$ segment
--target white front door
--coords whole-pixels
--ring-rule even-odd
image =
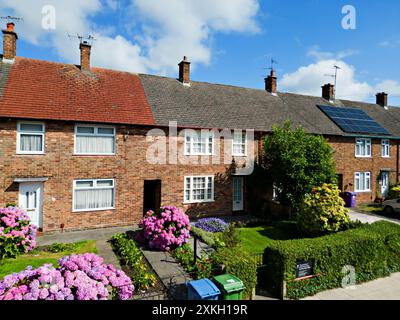
[[[43,183],[20,183],[19,192],[19,207],[25,210],[30,218],[31,219],[31,223],[39,228],[42,228],[42,214],[43,192]]]
[[[381,193],[383,197],[387,197],[389,190],[389,172],[386,171],[382,171],[381,174]]]
[[[243,177],[233,177],[233,211],[241,211],[244,209],[243,194],[244,194],[243,189]]]

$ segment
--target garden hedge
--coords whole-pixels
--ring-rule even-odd
[[[344,266],[349,265],[355,267],[356,277],[356,284],[381,277],[387,276],[391,273],[400,271],[400,226],[386,221],[382,221],[369,225],[364,225],[358,228],[322,237],[316,238],[281,241],[276,241],[264,251],[263,283],[271,292],[283,298],[296,299],[315,294],[324,290],[340,287],[345,276],[342,272]],[[313,278],[296,281],[296,263],[313,260],[314,274]]]
[[[212,254],[212,260],[216,263],[220,265],[224,265],[226,273],[233,275],[242,280],[245,287],[244,294],[244,299],[251,299],[253,291],[256,286],[257,282],[257,264],[255,260],[246,252],[237,247],[231,248],[221,248]]]

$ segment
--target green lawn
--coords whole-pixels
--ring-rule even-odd
[[[297,238],[296,231],[295,227],[296,227],[295,223],[291,222],[281,222],[275,225],[252,227],[240,228],[240,238],[242,247],[249,253],[256,254],[263,253],[266,247],[267,247],[273,242],[277,240],[284,240],[295,239]]]
[[[8,259],[0,260],[0,279],[7,275],[24,270],[26,267],[31,266],[35,268],[39,267],[44,264],[51,263],[55,266],[57,266],[57,262],[61,257],[75,253],[97,253],[96,242],[94,241],[82,241],[74,244],[65,250],[56,253],[47,251],[40,247],[35,249],[30,253],[19,256],[15,259]]]

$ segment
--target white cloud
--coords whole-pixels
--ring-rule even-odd
[[[315,58],[317,61],[330,59],[341,60],[347,57],[353,56],[354,55],[359,54],[359,50],[349,49],[340,51],[336,53],[333,52],[323,51],[320,50],[319,46],[314,46],[307,52],[307,56]]]
[[[118,32],[113,26],[95,24],[95,15],[119,8],[116,0],[71,0],[67,1],[51,0],[37,0],[33,1],[19,0],[0,0],[0,11],[24,17],[24,22],[18,26],[18,33],[21,39],[28,41],[36,45],[47,46],[54,49],[63,60],[70,63],[79,63],[78,45],[67,38],[67,33],[86,35],[90,33],[95,35],[97,39],[93,48],[93,65],[122,70],[140,72],[152,71],[163,74],[176,74],[177,64],[184,55],[188,55],[194,65],[199,64],[210,64],[212,56],[212,37],[215,32],[246,32],[253,33],[259,31],[255,19],[259,9],[258,0],[230,0],[228,6],[225,0],[168,0],[131,0],[130,8],[124,8],[124,15],[130,15],[131,20],[136,22],[130,27],[142,30],[143,34],[135,34],[135,39],[128,39]],[[41,27],[42,7],[50,4],[56,8],[57,30],[45,30]],[[128,33],[134,33],[132,28]]]
[[[337,65],[342,69],[338,71],[337,93],[337,97],[346,99],[363,100],[368,98],[373,90],[369,84],[365,82],[360,82],[355,79],[355,75],[356,71],[354,66],[348,64],[341,60],[322,60],[309,65],[301,67],[295,72],[285,74],[279,84],[287,91],[317,96],[321,96],[321,86],[326,83],[331,82],[333,80],[324,75],[333,73],[333,66]]]
[[[285,91],[315,96],[321,96],[322,91],[321,86],[327,83],[333,83],[333,79],[330,75],[334,74],[334,66],[336,65],[341,68],[338,72],[336,93],[338,98],[361,101],[367,101],[374,102],[375,93],[384,91],[393,96],[400,96],[400,83],[393,80],[387,80],[375,79],[375,84],[370,83],[357,80],[357,75],[366,74],[365,70],[358,72],[354,66],[349,64],[342,59],[359,53],[359,51],[351,49],[335,52],[322,51],[318,46],[314,46],[308,51],[306,55],[315,59],[315,62],[308,65],[299,67],[296,71],[284,74],[279,84],[281,88]]]

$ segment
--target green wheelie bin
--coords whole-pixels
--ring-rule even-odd
[[[225,275],[220,275],[213,278],[213,280],[216,285],[220,290],[221,292],[221,296],[222,300],[242,300],[243,298],[243,292],[245,288],[243,282],[238,278],[232,275],[228,274],[223,274]]]

